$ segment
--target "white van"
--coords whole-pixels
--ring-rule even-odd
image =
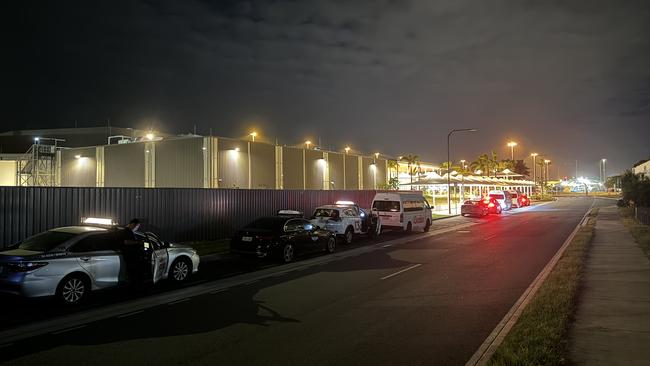
[[[409,192],[392,192],[388,193],[377,193],[373,199],[372,208],[372,213],[379,216],[381,228],[398,229],[406,231],[419,230],[428,231],[431,225],[432,217],[432,208],[421,193]]]

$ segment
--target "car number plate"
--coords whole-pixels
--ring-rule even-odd
[[[243,236],[242,239],[242,241],[247,242],[251,242],[253,238],[248,236]]]

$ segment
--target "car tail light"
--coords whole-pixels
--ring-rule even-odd
[[[403,213],[400,213],[400,217],[399,222],[402,223],[403,223],[404,218]]]
[[[12,262],[7,265],[8,272],[21,273],[32,271],[45,266],[49,263],[46,262]]]

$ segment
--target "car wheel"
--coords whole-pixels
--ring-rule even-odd
[[[57,288],[56,295],[57,299],[66,305],[75,305],[84,301],[87,297],[91,289],[89,279],[85,276],[81,274],[73,274],[64,278],[59,284]]]
[[[330,237],[327,242],[326,251],[329,253],[334,253],[336,249],[336,241],[334,237]]]
[[[406,232],[410,233],[411,231],[412,233],[412,223],[410,222],[408,222],[406,230]]]
[[[348,227],[345,232],[344,237],[346,245],[347,244],[352,244],[353,240],[354,232],[352,228],[350,227]]]
[[[430,230],[431,224],[431,220],[427,219],[426,225],[425,226],[423,230],[423,232],[428,232]]]
[[[169,271],[168,277],[175,282],[180,283],[186,281],[190,277],[191,273],[192,264],[188,259],[184,258],[179,258],[174,261]]]
[[[282,259],[284,263],[288,263],[293,261],[295,253],[294,252],[294,248],[292,244],[285,244],[282,251]]]

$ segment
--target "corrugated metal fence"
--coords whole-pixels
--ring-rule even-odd
[[[1,247],[5,247],[26,237],[55,227],[79,224],[81,217],[111,217],[125,224],[132,218],[139,218],[143,223],[143,230],[154,231],[165,239],[173,241],[207,240],[228,237],[236,230],[259,216],[272,215],[280,209],[295,209],[309,214],[317,206],[341,200],[351,200],[364,207],[369,207],[376,191],[330,191],[215,189],[152,188],[96,188],[28,187],[0,187],[0,230],[2,242]]]

